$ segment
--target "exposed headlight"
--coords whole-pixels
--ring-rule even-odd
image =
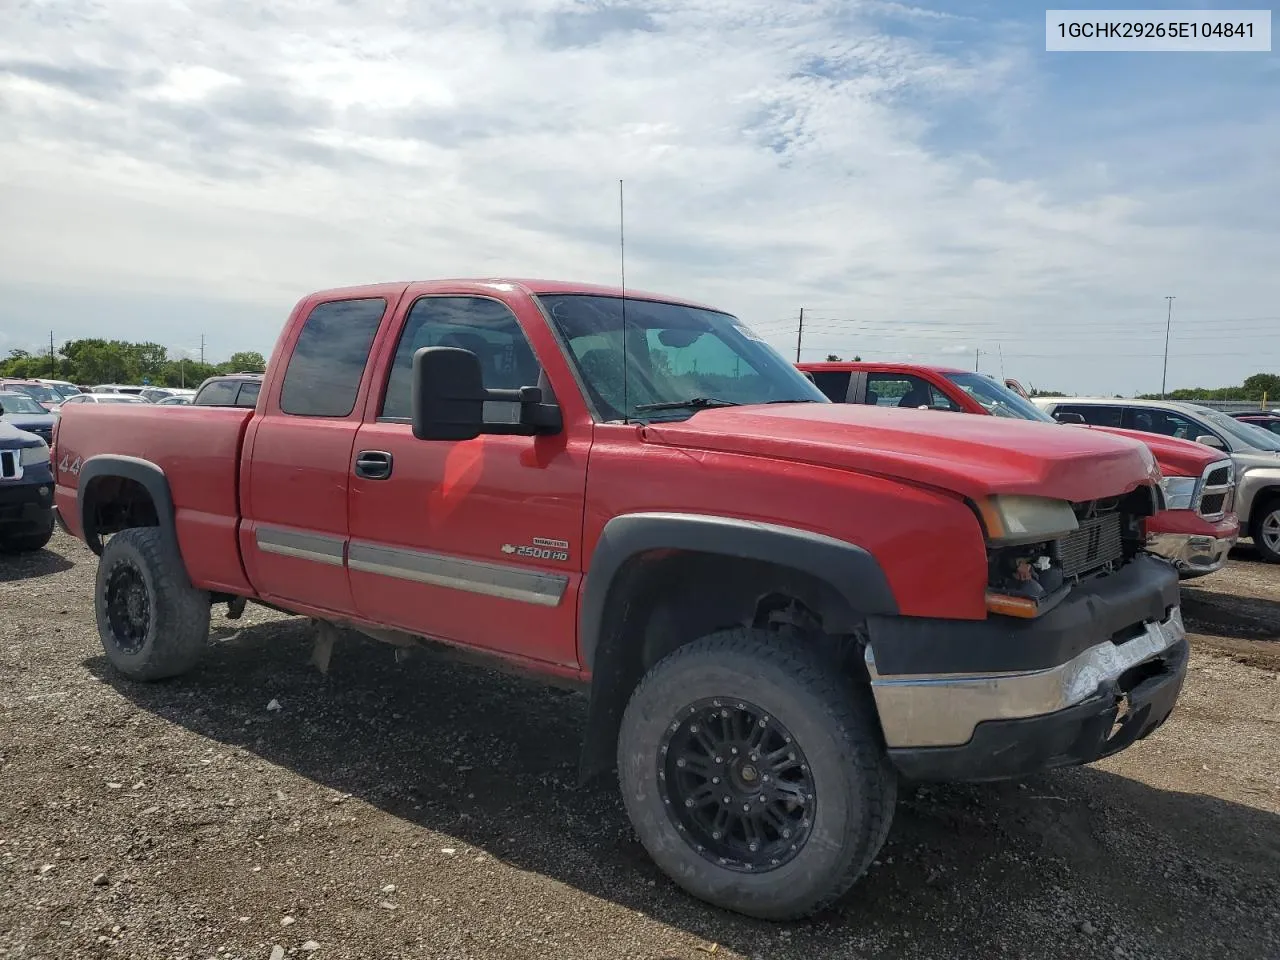
[[[24,467],[37,465],[48,462],[50,455],[49,446],[42,441],[37,445],[22,447],[20,457],[21,463]]]
[[[1199,479],[1194,477],[1171,476],[1162,478],[1160,485],[1164,494],[1166,509],[1173,510],[1191,509]]]
[[[989,539],[992,543],[1004,545],[1055,539],[1078,529],[1078,522],[1070,503],[1064,500],[1020,495],[1003,495],[984,499],[977,504],[987,529]]]

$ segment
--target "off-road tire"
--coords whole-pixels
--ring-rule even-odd
[[[811,915],[844,894],[867,869],[887,837],[896,800],[897,777],[886,755],[869,693],[800,642],[763,629],[743,628],[715,633],[676,650],[654,666],[636,688],[625,711],[618,744],[619,779],[625,806],[642,844],[659,867],[688,893],[723,908],[760,919],[789,920]],[[790,731],[808,761],[816,796],[812,825],[804,846],[783,865],[752,873],[726,869],[701,854],[674,823],[660,757],[665,737],[691,705],[709,698],[750,701],[769,713]]]
[[[1280,496],[1272,494],[1260,506],[1255,513],[1250,533],[1255,546],[1263,560],[1267,562],[1280,564],[1280,550],[1268,545],[1267,540],[1263,533],[1263,528],[1269,518],[1273,517],[1280,518]]]
[[[47,514],[46,522],[41,528],[33,532],[26,532],[18,534],[0,534],[0,553],[10,554],[34,552],[41,550],[48,544],[52,537],[54,530],[54,521],[51,509]]]
[[[149,681],[173,677],[188,671],[199,662],[207,644],[210,619],[210,596],[190,586],[178,551],[158,527],[141,527],[122,531],[107,539],[98,568],[95,595],[96,620],[105,653],[115,668],[131,679]],[[114,575],[128,576],[133,572],[139,577],[149,610],[147,626],[142,636],[132,643],[114,630],[108,610],[108,591]]]

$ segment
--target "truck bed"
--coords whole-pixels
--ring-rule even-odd
[[[158,464],[169,484],[175,506],[175,529],[192,584],[204,589],[249,594],[253,592],[244,573],[238,546],[240,455],[246,426],[253,415],[252,409],[213,407],[75,404],[62,414],[56,437],[54,454],[55,500],[60,516],[74,535],[84,537],[77,497],[81,473],[95,456],[132,457]]]

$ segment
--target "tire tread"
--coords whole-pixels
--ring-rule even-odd
[[[800,641],[771,631],[745,627],[721,631],[676,649],[652,668],[638,684],[630,700],[633,705],[653,686],[662,684],[664,675],[694,658],[718,660],[743,657],[778,669],[799,685],[832,724],[843,762],[858,773],[865,789],[867,817],[846,819],[845,848],[855,853],[841,871],[806,904],[793,907],[768,919],[798,919],[817,913],[845,894],[870,865],[885,841],[891,828],[897,795],[897,777],[885,753],[877,716],[868,696],[853,688],[853,680]],[[765,917],[765,913],[753,911],[753,915]]]

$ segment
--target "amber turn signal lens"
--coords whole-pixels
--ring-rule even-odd
[[[1023,597],[1018,597],[987,591],[985,597],[987,611],[992,613],[1023,618],[1035,618],[1039,611],[1039,605],[1036,600]]]

